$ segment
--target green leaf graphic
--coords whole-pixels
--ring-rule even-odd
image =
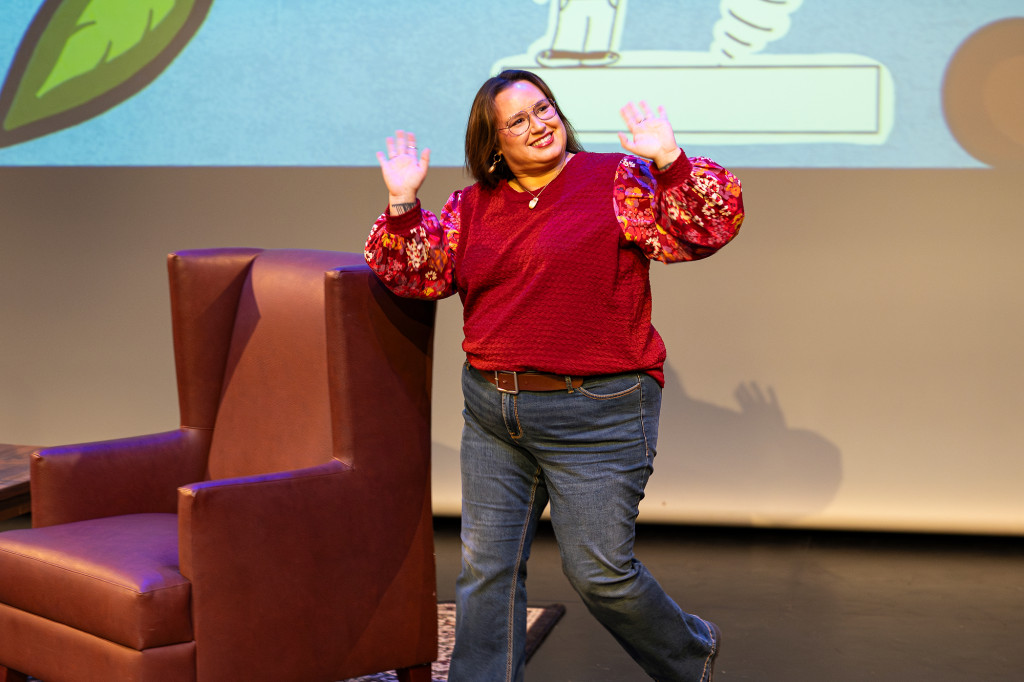
[[[91,0],[82,13],[76,25],[76,30],[67,40],[49,76],[36,96],[40,97],[56,86],[95,69],[101,64],[110,62],[142,42],[167,16],[174,7],[174,0],[151,0],[147,2],[133,2],[129,0]]]
[[[155,79],[181,51],[202,24],[213,0],[46,0],[23,39],[0,95],[0,148],[66,128],[103,113],[135,94]]]

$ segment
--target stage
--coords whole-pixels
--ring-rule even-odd
[[[881,682],[985,680],[991,682],[1018,680],[1024,667],[1024,651],[1018,644],[1024,628],[1024,539],[1017,537],[963,536],[647,525],[638,528],[637,555],[681,606],[721,625],[723,645],[716,672],[716,681],[781,682]],[[528,682],[642,682],[647,678],[618,645],[586,611],[563,576],[551,528],[543,524],[533,548],[528,581],[530,603],[563,603],[567,610],[527,664]],[[435,518],[438,600],[452,600],[460,561],[457,519]],[[0,522],[0,531],[28,526],[28,515]]]

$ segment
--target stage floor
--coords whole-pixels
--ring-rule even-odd
[[[643,525],[638,532],[637,555],[683,608],[714,621],[723,629],[723,644],[715,682],[912,682],[1017,681],[1024,673],[1024,538],[977,537],[703,528]],[[548,526],[541,527],[529,564],[529,600],[531,604],[563,603],[568,610],[527,665],[527,682],[641,682],[648,679],[609,635],[589,616],[561,573],[556,544]],[[459,563],[458,522],[452,518],[435,520],[439,600],[452,600]],[[0,522],[0,531],[30,525],[28,515]]]
[[[723,632],[723,644],[716,671],[716,682],[883,682],[963,682],[969,680],[1024,680],[1024,538],[1004,538],[700,528],[644,525],[638,532],[637,555],[682,608],[717,622]],[[528,682],[640,682],[648,679],[619,646],[586,611],[562,574],[553,536],[547,526],[540,533],[528,565],[529,603],[561,602],[568,609],[526,667]],[[441,519],[436,522],[439,599],[452,599],[459,565],[457,521]]]

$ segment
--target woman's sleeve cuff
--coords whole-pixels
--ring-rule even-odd
[[[663,170],[658,169],[654,163],[651,163],[652,171],[660,186],[676,186],[684,183],[690,176],[693,167],[693,163],[686,155],[684,150],[679,157]]]
[[[422,223],[422,210],[420,201],[417,199],[414,207],[406,212],[396,216],[390,215],[390,205],[386,208],[384,214],[386,221],[387,231],[397,236],[406,236],[416,227]]]

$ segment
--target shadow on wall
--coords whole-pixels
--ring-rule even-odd
[[[655,487],[658,481],[672,481],[673,506],[683,506],[714,518],[724,517],[754,523],[787,523],[822,511],[834,499],[842,480],[842,462],[840,448],[815,432],[788,427],[777,397],[771,388],[764,391],[756,384],[740,384],[734,392],[740,410],[725,408],[695,399],[687,394],[680,377],[670,365],[666,365],[666,385],[663,399],[657,456],[647,504],[660,505]]]
[[[789,428],[774,391],[754,384],[740,384],[735,392],[739,410],[725,408],[689,397],[672,365],[666,365],[666,386],[663,399],[655,473],[647,489],[647,497],[641,506],[640,521],[729,523],[743,525],[788,525],[823,511],[833,501],[842,480],[842,462],[839,448],[822,436],[809,430]],[[459,455],[457,448],[435,440],[433,444],[433,462],[436,498],[451,492],[455,497],[454,508],[458,508]]]

